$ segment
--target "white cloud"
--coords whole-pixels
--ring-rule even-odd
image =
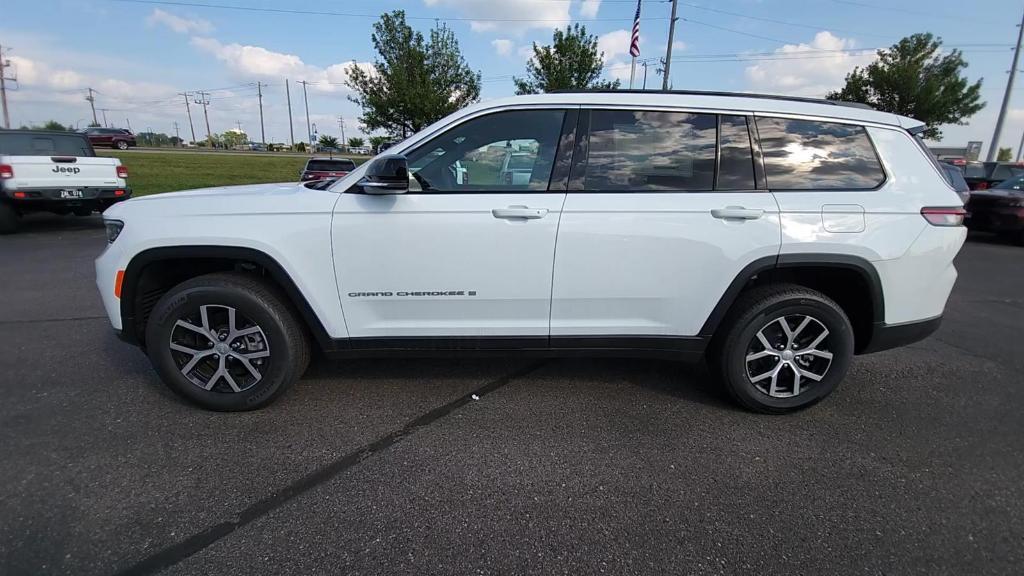
[[[348,77],[347,69],[354,64],[368,72],[374,69],[371,63],[367,62],[356,63],[350,62],[337,63],[324,68],[306,64],[298,55],[277,52],[258,46],[236,44],[238,43],[224,44],[215,39],[206,37],[192,37],[191,44],[195,47],[214,56],[219,60],[225,63],[230,70],[243,79],[264,78],[279,79],[283,77],[310,82],[318,91],[327,92],[347,90],[344,84]]]
[[[534,54],[533,46],[534,45],[530,44],[519,46],[516,52],[519,57],[525,60],[528,60],[532,58]]]
[[[872,51],[851,51],[855,46],[854,40],[837,37],[827,31],[820,31],[809,44],[786,45],[775,51],[775,57],[786,59],[766,61],[747,67],[745,73],[750,90],[794,95],[822,97],[830,90],[841,88],[847,73],[857,66],[865,66],[876,58]]]
[[[569,11],[570,1],[540,1],[524,0],[520,2],[509,0],[423,0],[428,7],[445,7],[453,10],[463,17],[471,19],[470,26],[473,31],[482,32],[500,30],[506,33],[521,34],[527,30],[536,28],[547,29],[562,27],[572,22]]]
[[[189,34],[194,33],[203,34],[207,34],[213,31],[214,27],[209,21],[197,18],[194,19],[184,18],[157,8],[156,7],[147,19],[148,26],[161,25],[166,26],[173,31],[182,34]]]
[[[683,51],[687,49],[687,44],[681,40],[677,40],[672,43],[673,51]]]
[[[583,0],[580,9],[580,18],[595,18],[597,15],[601,4],[601,0]]]
[[[604,57],[606,61],[629,53],[631,37],[631,31],[624,29],[618,29],[599,36],[598,41],[598,51],[604,53]]]
[[[510,54],[514,45],[513,41],[506,39],[494,39],[491,43],[498,55],[505,56]]]

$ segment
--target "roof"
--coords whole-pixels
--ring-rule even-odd
[[[485,101],[470,107],[467,111],[478,110],[504,106],[530,104],[551,104],[600,106],[631,105],[661,107],[705,108],[713,110],[734,110],[740,112],[797,114],[891,125],[906,128],[922,125],[920,121],[890,113],[828,100],[778,95],[696,91],[610,90],[606,91],[571,91],[532,95],[524,95]]]

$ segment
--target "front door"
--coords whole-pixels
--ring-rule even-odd
[[[369,195],[347,191],[336,205],[332,237],[336,272],[346,323],[351,337],[390,346],[429,342],[435,337],[464,338],[468,347],[477,347],[483,338],[504,337],[507,343],[546,345],[549,327],[552,266],[558,222],[564,200],[567,171],[555,169],[562,132],[575,126],[575,109],[563,129],[567,114],[563,109],[526,109],[490,113],[470,118],[406,153],[412,175],[408,194]]]

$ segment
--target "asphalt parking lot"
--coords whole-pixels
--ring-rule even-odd
[[[957,260],[961,274],[940,333],[908,348],[857,358],[845,383],[826,402],[797,415],[767,418],[735,409],[698,369],[647,360],[372,360],[342,363],[316,362],[302,381],[268,410],[241,414],[207,413],[185,404],[163,387],[141,352],[118,341],[109,328],[93,283],[92,261],[106,241],[98,218],[28,218],[23,232],[0,240],[0,574],[516,574],[520,573],[701,574],[1020,574],[1024,552],[1024,249],[980,238],[970,241]]]

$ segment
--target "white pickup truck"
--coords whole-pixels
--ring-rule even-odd
[[[31,212],[45,211],[61,214],[89,215],[95,211],[101,212],[113,204],[129,198],[132,193],[126,182],[127,170],[117,158],[97,157],[93,148],[85,136],[75,133],[21,130],[0,130],[0,234],[16,232],[21,215]]]

